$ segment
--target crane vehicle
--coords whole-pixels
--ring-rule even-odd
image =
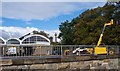
[[[86,51],[87,53],[97,55],[106,54],[110,54],[110,55],[114,54],[114,50],[110,49],[108,51],[107,47],[100,46],[103,36],[105,28],[106,28],[106,26],[114,24],[113,23],[113,18],[109,23],[105,23],[101,34],[98,41],[97,45],[93,48],[83,48],[85,49],[78,48],[72,51],[72,53],[76,53],[77,56],[78,54],[79,53],[83,51]]]
[[[105,23],[104,26],[104,27],[101,34],[98,42],[95,48],[94,49],[94,53],[95,55],[102,54],[109,54],[107,53],[112,54],[113,54],[113,50],[107,50],[107,47],[102,47],[100,46],[102,39],[104,31],[106,27],[106,26],[114,24],[113,23],[113,18],[109,23]]]

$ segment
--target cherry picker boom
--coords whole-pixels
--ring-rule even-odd
[[[107,25],[112,25],[113,23],[113,18],[109,23],[105,23],[104,26],[104,27],[101,34],[98,42],[95,48],[94,49],[94,53],[95,55],[102,54],[107,54],[108,52],[107,53],[107,48],[105,47],[100,47],[100,46],[104,32],[105,29]],[[112,51],[111,52],[112,54]]]

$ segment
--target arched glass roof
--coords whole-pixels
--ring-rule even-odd
[[[6,43],[7,44],[20,44],[20,40],[16,38],[11,38],[7,40]]]
[[[22,44],[43,44],[50,45],[50,40],[47,38],[41,35],[36,35],[38,34],[34,35],[36,34],[32,35],[30,35],[25,37],[22,41]]]

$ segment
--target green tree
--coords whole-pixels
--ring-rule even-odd
[[[44,36],[48,38],[49,34],[48,34],[43,31],[38,32],[40,31],[35,31],[34,29],[33,34],[39,34]]]
[[[72,39],[73,41],[73,29],[72,31],[73,27],[71,23],[70,24],[68,20],[64,21],[66,22],[60,23],[63,25],[60,25],[59,29],[61,32],[58,37],[59,38],[61,39],[61,43],[67,45],[67,44],[71,44],[72,46],[73,42]]]
[[[105,30],[102,43],[107,44],[120,44],[120,36],[119,38],[120,34],[119,35],[120,31],[120,2],[110,2],[106,3],[103,7],[99,7],[89,10],[87,10],[81,14],[77,17],[75,18],[70,22],[66,21],[62,23],[61,24],[59,28],[60,31],[59,38],[61,38],[62,44],[77,44],[75,45],[84,44],[97,44],[99,37],[102,31],[103,27],[105,23],[110,21],[112,19],[114,20],[114,24],[111,26],[107,26]]]

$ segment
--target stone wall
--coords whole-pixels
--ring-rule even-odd
[[[21,70],[20,71],[28,70],[26,71],[36,71],[34,70],[45,71],[43,70],[47,71],[45,70],[50,71],[66,71],[67,70],[68,71],[73,70],[78,71],[76,70],[80,71],[78,70],[89,69],[87,70],[92,69],[115,69],[116,71],[120,70],[120,64],[119,66],[120,63],[118,58],[116,59],[111,59],[97,60],[86,61],[72,62],[57,63],[51,63],[43,64],[39,64],[25,65],[20,65],[6,66],[1,66],[0,70],[1,69],[3,71],[11,71],[16,70],[17,71]]]

